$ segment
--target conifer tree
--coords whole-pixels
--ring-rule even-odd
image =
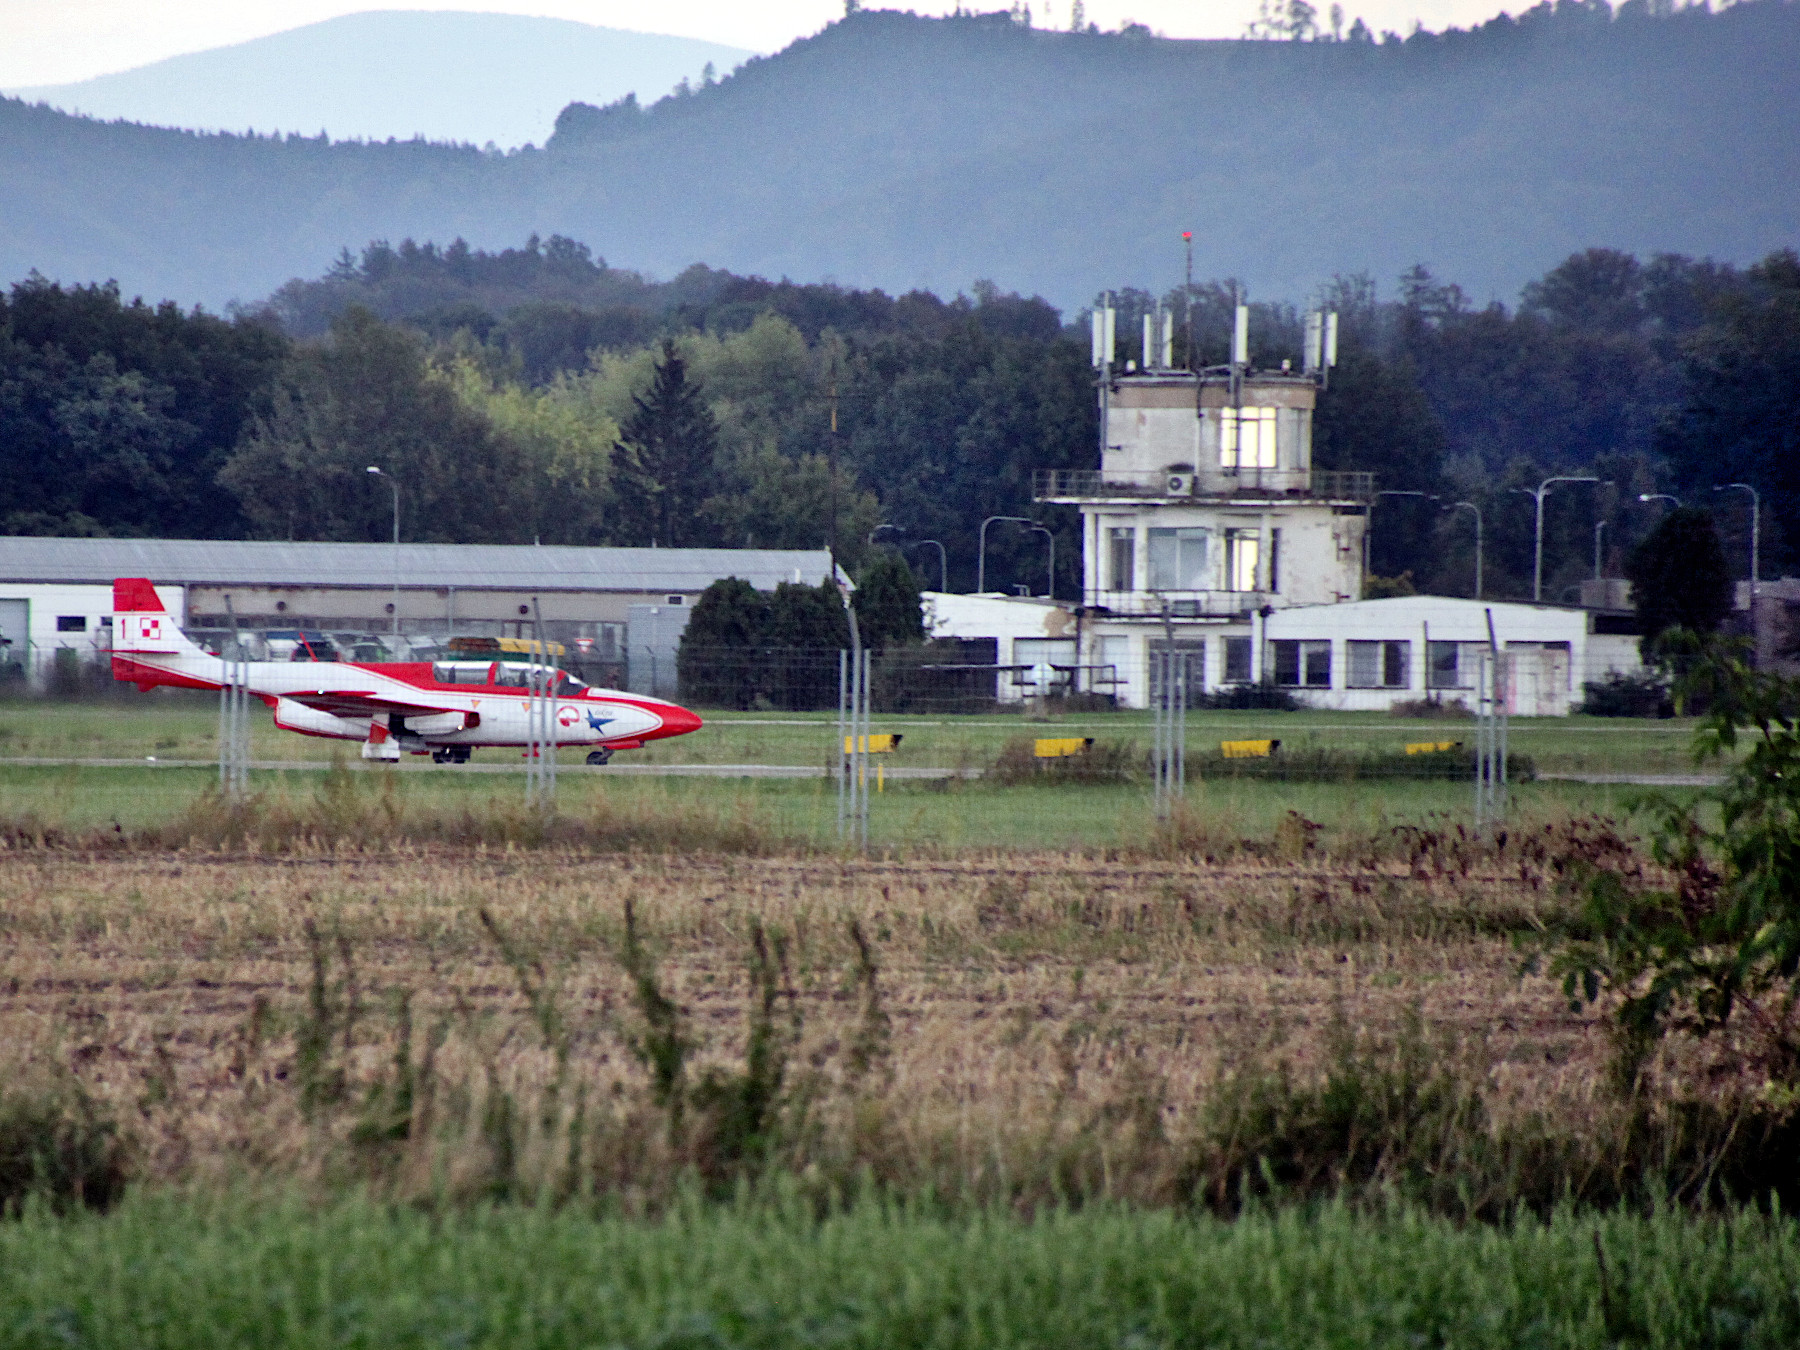
[[[633,395],[634,411],[627,417],[613,451],[613,482],[617,508],[613,536],[623,545],[678,547],[703,546],[714,542],[701,506],[713,491],[718,427],[697,383],[688,379],[686,363],[671,339],[664,339],[648,392]]]

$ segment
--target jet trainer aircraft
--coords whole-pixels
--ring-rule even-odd
[[[529,664],[455,657],[434,662],[380,662],[255,661],[242,664],[246,688],[273,710],[275,725],[300,734],[361,741],[365,759],[398,760],[400,753],[430,754],[437,763],[466,763],[474,748],[529,746]],[[226,662],[204,651],[181,632],[146,578],[115,579],[112,675],[145,691],[157,685],[216,690],[226,684]],[[685,708],[660,699],[588,686],[559,670],[551,670],[557,743],[589,747],[588,764],[604,765],[616,750],[639,749],[648,741],[687,734],[702,727],[702,719]]]

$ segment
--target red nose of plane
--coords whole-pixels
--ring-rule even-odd
[[[662,735],[667,736],[678,736],[698,730],[703,726],[703,721],[699,716],[683,707],[674,706],[662,712]]]

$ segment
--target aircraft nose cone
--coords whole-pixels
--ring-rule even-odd
[[[703,721],[699,716],[685,708],[673,707],[665,713],[663,719],[666,732],[671,735],[682,735],[698,730],[703,726]]]

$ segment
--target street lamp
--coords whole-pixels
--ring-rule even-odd
[[[1379,498],[1386,496],[1428,497],[1432,495],[1422,491],[1410,490],[1381,490],[1376,492],[1370,500],[1365,522],[1365,529],[1363,545],[1363,586],[1366,591],[1371,570],[1373,510]]]
[[[996,515],[985,518],[978,531],[978,577],[977,594],[985,594],[985,536],[988,526],[992,523],[999,521],[1018,523],[1034,528],[1037,523],[1026,518],[1003,515]]]
[[[1680,508],[1679,498],[1669,494],[1655,493],[1640,493],[1637,498],[1641,504],[1659,500],[1670,503],[1673,508]]]
[[[1597,476],[1554,476],[1544,480],[1536,489],[1514,488],[1509,491],[1533,496],[1535,502],[1533,603],[1541,603],[1542,564],[1543,558],[1543,519],[1544,501],[1551,487],[1558,483],[1601,483]]]
[[[914,540],[909,547],[930,545],[938,550],[940,557],[940,588],[944,593],[948,593],[947,582],[947,554],[942,543],[934,539]]]
[[[393,542],[394,546],[393,561],[394,571],[392,601],[392,632],[395,639],[395,658],[398,654],[400,574],[401,570],[399,546],[400,542],[400,499],[396,480],[377,466],[368,466],[367,474],[384,479],[389,485],[393,495]]]
[[[1712,491],[1745,490],[1752,496],[1751,564],[1749,595],[1749,608],[1752,631],[1756,634],[1760,560],[1760,496],[1756,488],[1747,483],[1736,482],[1712,487]]]
[[[1475,562],[1474,583],[1475,599],[1483,599],[1483,557],[1484,547],[1482,514],[1477,504],[1469,501],[1458,501],[1442,508],[1448,510],[1469,509],[1473,513],[1475,521]]]
[[[1039,532],[1044,533],[1048,542],[1048,558],[1046,598],[1054,599],[1054,589],[1055,540],[1053,532],[1048,528],[1038,524],[1032,524],[1027,528]]]
[[[1597,582],[1603,578],[1603,539],[1607,521],[1602,518],[1596,521],[1594,535],[1594,578]]]

